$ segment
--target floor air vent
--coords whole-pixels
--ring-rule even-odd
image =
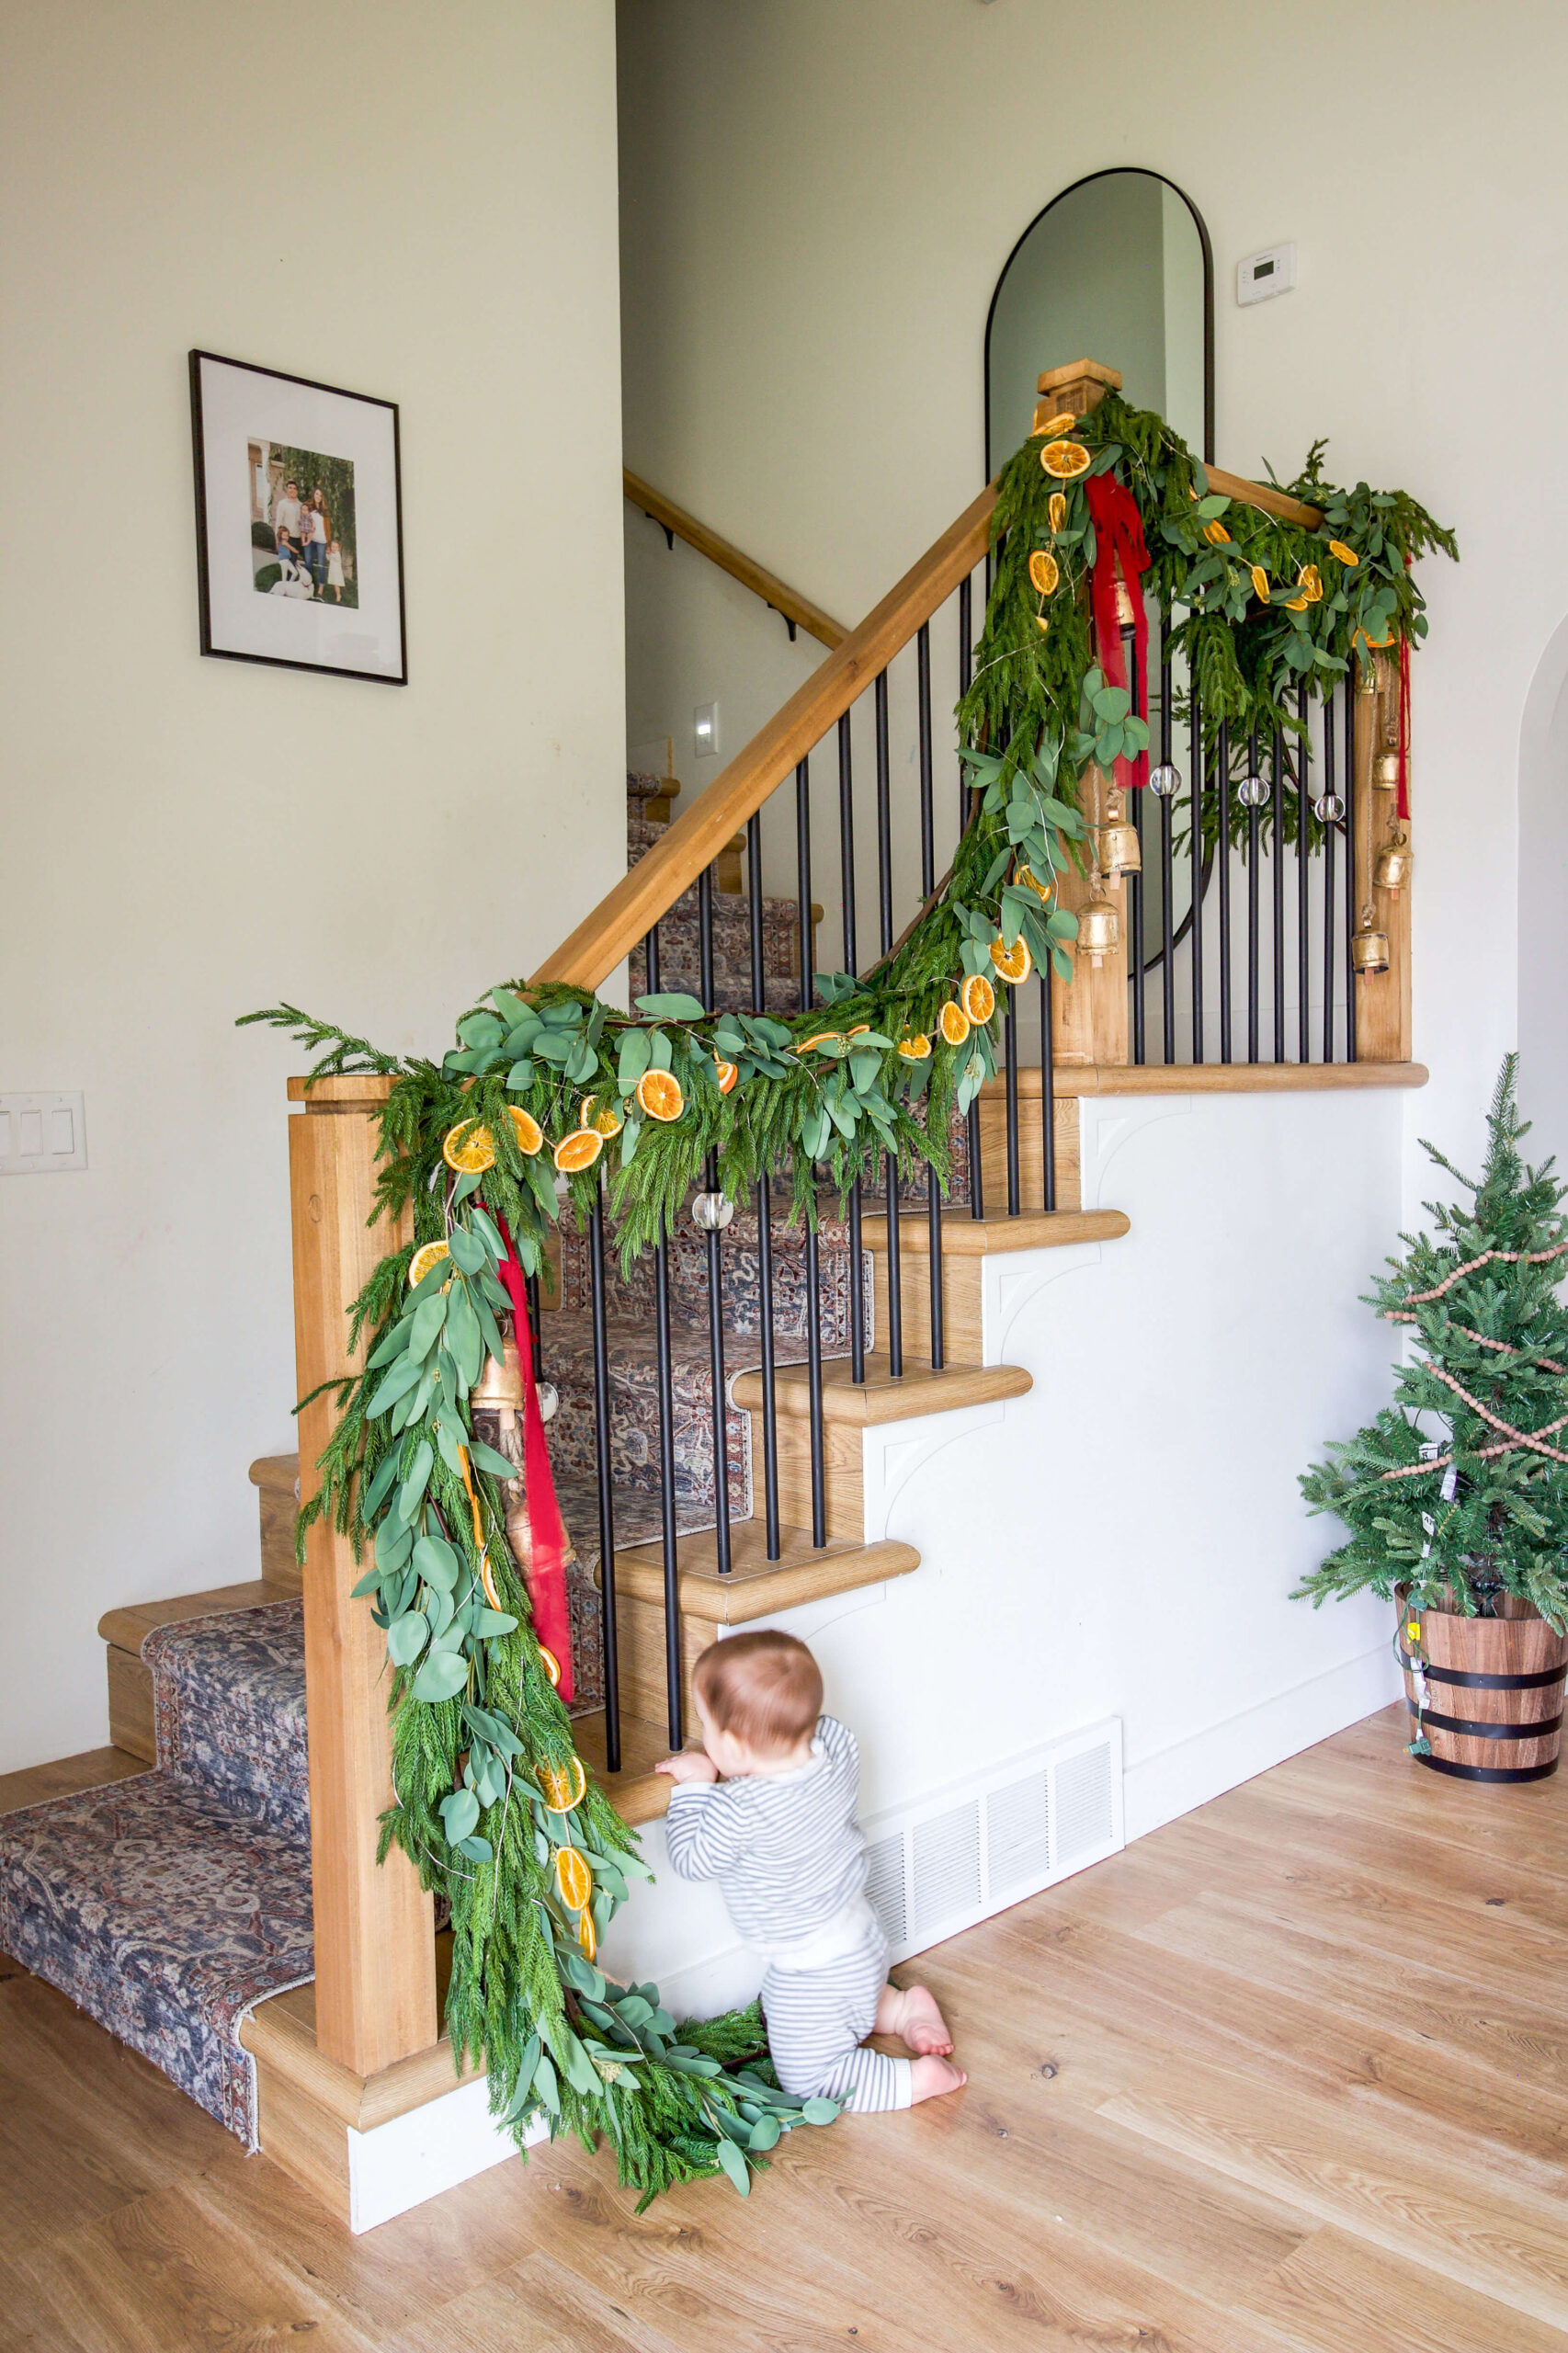
[[[868,1896],[889,1938],[894,1960],[918,1952],[1123,1847],[1120,1722],[1113,1720],[1006,1762],[907,1807],[889,1810],[864,1823],[869,1847]]]

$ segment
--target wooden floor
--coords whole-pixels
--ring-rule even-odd
[[[918,2111],[795,2134],[746,2204],[720,2184],[677,2192],[638,2221],[606,2162],[567,2146],[509,2164],[356,2241],[41,1984],[16,1973],[0,1985],[0,2342],[8,2353],[170,2353],[293,2345],[419,2353],[1013,2353],[1013,2348],[1137,2348],[1154,2353],[1538,2353],[1568,2347],[1568,1779],[1510,1790],[1454,1786],[1403,1757],[1402,1718],[1390,1710],[924,1958],[918,1971],[946,2001],[971,2087]]]

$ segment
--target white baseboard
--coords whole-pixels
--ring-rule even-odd
[[[1156,1754],[1127,1764],[1124,1784],[1126,1836],[1130,1842],[1220,1795],[1400,1698],[1401,1682],[1387,1643],[1281,1692],[1273,1694],[1244,1711]]]
[[[366,2132],[347,2126],[351,2230],[357,2234],[370,2230],[449,2188],[517,2155],[512,2134],[498,2128],[489,2114],[487,2080],[480,2077]],[[548,2137],[542,2125],[536,2125],[526,2136],[530,2146]]]

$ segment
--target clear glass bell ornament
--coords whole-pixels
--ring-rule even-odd
[[[1182,780],[1180,770],[1173,764],[1164,763],[1151,769],[1148,779],[1148,789],[1161,799],[1171,799],[1179,791]]]
[[[731,1223],[734,1214],[734,1203],[722,1192],[704,1192],[697,1196],[692,1203],[691,1214],[693,1222],[699,1231],[706,1233],[723,1232]]]
[[[1314,813],[1320,822],[1325,824],[1341,823],[1345,815],[1345,801],[1337,793],[1326,793],[1317,798],[1313,804]]]
[[[1268,798],[1268,788],[1264,777],[1256,773],[1250,773],[1240,779],[1234,788],[1235,799],[1241,806],[1250,809],[1262,806]]]
[[[555,1416],[559,1406],[559,1392],[553,1383],[546,1380],[537,1383],[537,1394],[541,1420],[547,1423]]]

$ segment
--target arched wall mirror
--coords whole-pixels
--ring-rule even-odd
[[[1013,249],[993,296],[985,339],[987,476],[988,480],[1029,432],[1041,370],[1085,356],[1120,370],[1126,397],[1134,404],[1157,410],[1206,460],[1213,458],[1213,290],[1210,244],[1201,217],[1182,191],[1161,176],[1143,169],[1114,169],[1089,176],[1061,194],[1035,218]]]

